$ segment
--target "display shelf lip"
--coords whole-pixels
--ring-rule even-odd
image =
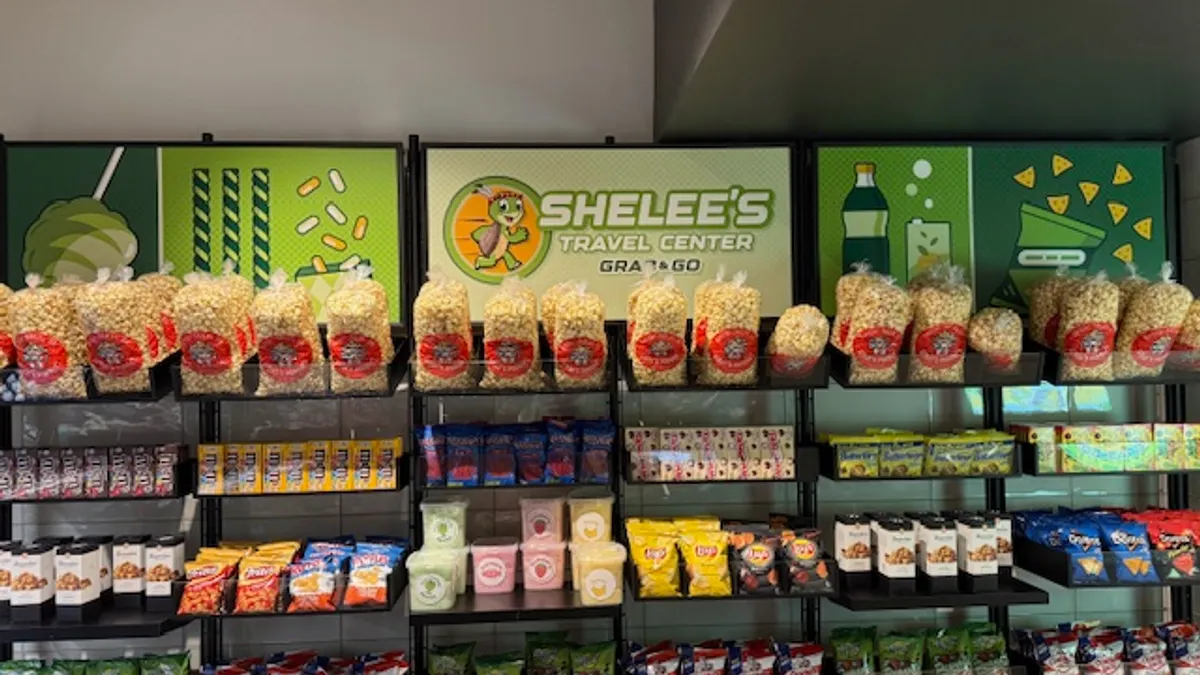
[[[971,480],[1004,479],[1018,478],[1023,476],[1022,469],[1022,454],[1019,448],[1014,448],[1013,457],[1013,469],[1011,473],[997,474],[929,475],[922,475],[905,477],[885,476],[850,478],[838,476],[832,445],[820,443],[815,446],[819,449],[820,465],[820,475],[831,481],[843,483],[907,482],[932,481],[938,482]]]
[[[1065,379],[1060,376],[1062,356],[1058,351],[1044,346],[1036,344],[1026,349],[1034,348],[1043,353],[1044,366],[1043,375],[1046,382],[1058,386],[1143,386],[1200,384],[1200,370],[1176,367],[1173,362],[1173,357],[1169,357],[1160,374],[1155,376],[1128,378],[1115,378],[1111,380],[1085,380]]]
[[[44,623],[16,623],[8,620],[0,624],[0,643],[45,641],[159,637],[186,625],[196,618],[165,612],[146,612],[141,610],[105,609],[98,618],[87,622],[71,623],[52,619]]]
[[[380,488],[360,490],[351,490],[308,492],[269,492],[246,494],[222,494],[200,493],[198,489],[199,472],[195,473],[197,482],[193,487],[191,494],[198,500],[242,499],[263,498],[363,495],[396,493],[413,486],[410,463],[407,454],[401,454],[396,459],[396,470],[397,485],[392,488]]]
[[[1022,458],[1022,464],[1025,476],[1038,477],[1054,477],[1063,478],[1119,476],[1125,477],[1138,476],[1188,475],[1200,474],[1200,468],[1188,469],[1160,469],[1109,471],[1081,472],[1042,472],[1037,469],[1037,445],[1033,443],[1017,441],[1018,453]]]
[[[92,405],[105,404],[154,403],[162,400],[172,393],[171,372],[181,359],[176,352],[146,370],[150,387],[148,391],[104,394],[99,392],[96,386],[91,365],[77,366],[82,369],[85,387],[88,394],[86,398],[70,399],[26,399],[19,401],[0,401],[0,408],[23,407],[37,407],[88,404]],[[0,369],[0,386],[5,386],[10,375],[19,373],[20,368],[14,365]]]
[[[844,584],[838,593],[827,599],[851,611],[919,609],[980,606],[1003,606],[1021,604],[1048,604],[1050,600],[1048,592],[1030,583],[1017,579],[1000,578],[997,591],[936,593],[919,590],[913,594],[889,594],[873,589],[859,589],[847,588]]]
[[[1147,589],[1182,586],[1200,586],[1200,575],[1181,578],[1164,578],[1157,562],[1152,563],[1159,578],[1153,581],[1141,582],[1125,582],[1117,580],[1113,570],[1109,568],[1109,551],[1099,552],[1105,561],[1106,580],[1097,582],[1077,581],[1072,573],[1072,565],[1071,556],[1066,552],[1044,546],[1020,536],[1016,536],[1013,541],[1014,557],[1014,568],[1039,577],[1064,588],[1075,589],[1086,589],[1133,588]]]
[[[825,352],[831,361],[831,377],[842,389],[873,390],[950,389],[957,390],[973,388],[1035,386],[1041,384],[1045,376],[1044,353],[1039,350],[1023,351],[1018,361],[1018,372],[1013,375],[990,374],[985,372],[984,356],[977,352],[967,352],[964,358],[964,381],[960,383],[916,382],[907,382],[908,364],[912,356],[909,352],[898,355],[897,370],[898,382],[890,384],[856,384],[849,381],[850,357],[830,345]]]
[[[444,611],[423,611],[409,610],[410,623],[414,625],[456,625],[516,621],[533,621],[567,619],[611,619],[621,616],[622,604],[595,606],[584,606],[577,592],[565,589],[533,591],[520,588],[512,593],[478,595],[472,592],[458,596],[452,609]]]

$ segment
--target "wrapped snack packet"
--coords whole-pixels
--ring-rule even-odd
[[[556,341],[553,348],[555,363],[555,380],[559,387],[565,389],[595,389],[604,386],[607,357],[607,342],[604,325],[606,313],[605,304],[598,294],[587,292],[585,282],[579,282],[557,295],[553,335]]]
[[[1130,298],[1120,322],[1113,359],[1113,375],[1117,380],[1139,377],[1155,377],[1160,375],[1176,338],[1193,302],[1193,296],[1188,288],[1172,280],[1173,267],[1170,262],[1164,262],[1160,274],[1160,280],[1143,286]]]
[[[152,315],[153,306],[148,287],[131,281],[133,274],[132,268],[125,267],[118,270],[114,280],[108,267],[97,270],[97,280],[91,284],[77,297],[75,305],[84,333],[88,356],[97,390],[101,393],[112,393],[146,391],[150,389],[149,367],[159,355],[160,345],[157,334],[153,329],[156,317]]]
[[[175,297],[172,308],[178,326],[182,356],[181,378],[182,390],[185,395],[222,394],[241,394],[243,385],[241,365],[249,348],[244,344],[247,338],[244,328],[245,317],[240,298],[234,297],[230,284],[215,281],[210,276],[193,273],[186,276],[184,286]]]
[[[394,346],[392,341],[386,292],[382,285],[371,279],[372,269],[369,265],[360,265],[354,269],[354,278],[339,290],[330,295],[326,302],[330,359],[330,382],[332,393],[385,393],[389,387],[388,366],[394,357]]]
[[[40,275],[31,274],[26,276],[27,287],[13,294],[9,301],[9,317],[14,335],[13,339],[23,392],[29,399],[81,399],[87,396],[83,375],[84,362],[79,356],[83,351],[81,335],[76,312],[69,295],[59,288],[42,288]]]
[[[724,278],[725,270],[722,264],[718,269],[715,279],[701,281],[694,290],[693,299],[693,315],[691,335],[691,356],[699,377],[708,365],[704,357],[708,342],[708,319],[710,307],[710,299],[715,288],[725,283]]]
[[[836,313],[830,341],[836,349],[848,355],[852,354],[852,347],[849,343],[851,316],[854,304],[859,294],[864,288],[884,280],[883,276],[870,270],[870,266],[867,260],[851,264],[852,271],[839,277],[836,288]]]
[[[159,356],[155,363],[164,359],[179,349],[179,341],[172,307],[174,298],[183,285],[182,280],[170,274],[174,268],[173,263],[167,261],[158,272],[142,275],[136,281],[149,287],[149,301],[152,305],[151,313],[159,318],[153,329],[158,334],[160,349]]]
[[[1058,331],[1060,318],[1059,313],[1061,290],[1072,281],[1067,275],[1069,269],[1063,265],[1056,269],[1055,273],[1030,288],[1029,293],[1029,323],[1028,328],[1030,338],[1046,347],[1053,349],[1057,348]]]
[[[1127,276],[1115,282],[1118,288],[1119,294],[1118,317],[1122,321],[1129,302],[1135,294],[1139,292],[1150,283],[1148,279],[1139,275],[1136,264],[1132,262],[1128,262],[1125,266],[1127,272]]]
[[[566,281],[554,285],[545,291],[540,299],[541,321],[542,330],[546,337],[547,343],[553,352],[555,346],[555,329],[557,317],[557,303],[560,296],[572,290],[575,286],[574,282]]]
[[[634,375],[639,384],[650,386],[683,386],[686,382],[686,357],[687,301],[685,296],[675,285],[672,277],[667,277],[663,282],[645,286],[641,289],[631,319],[631,358]]]
[[[252,316],[259,341],[260,373],[257,396],[322,393],[325,389],[324,376],[324,355],[312,303],[305,288],[299,283],[287,283],[287,273],[280,268],[272,275],[268,288],[257,294],[253,303]]]
[[[0,368],[6,368],[16,363],[16,356],[13,344],[13,337],[9,315],[9,305],[13,292],[8,286],[0,283]]]
[[[1106,274],[1102,271],[1096,275],[1065,287],[1062,303],[1058,342],[1062,356],[1060,377],[1067,381],[1109,381],[1113,379],[1112,356],[1116,328],[1119,293],[1115,284],[1109,281]]]
[[[421,390],[460,390],[470,388],[474,383],[469,367],[472,348],[472,338],[468,292],[465,284],[448,278],[438,270],[431,270],[413,305],[413,327],[417,353],[415,368],[415,387]]]
[[[909,379],[915,383],[960,383],[964,381],[963,363],[967,345],[967,328],[974,302],[972,289],[964,280],[962,267],[948,265],[943,278],[930,280],[910,292],[914,320],[910,348],[911,353]]]
[[[1020,317],[1013,310],[998,308],[984,308],[971,319],[968,329],[968,343],[971,348],[983,355],[986,370],[993,373],[1008,374],[1016,371],[1022,350],[1023,331]]]
[[[890,384],[896,382],[900,349],[904,334],[912,317],[911,301],[907,292],[895,285],[894,279],[888,278],[882,282],[867,285],[860,290],[855,299],[849,323],[850,328],[846,343],[850,349],[850,382],[854,384]]]
[[[761,295],[757,289],[746,285],[746,272],[738,272],[730,283],[715,284],[707,294],[707,345],[700,358],[704,365],[699,372],[699,383],[722,386],[753,384],[757,379],[757,374]]]
[[[772,371],[776,375],[786,377],[803,377],[811,372],[823,353],[825,345],[828,341],[830,329],[828,320],[818,308],[808,305],[797,305],[786,310],[777,323],[768,342],[767,349]]]
[[[538,331],[536,295],[514,276],[509,276],[502,282],[499,290],[484,304],[484,336],[485,370],[480,387],[492,389],[538,390],[543,385]]]
[[[1173,368],[1186,371],[1200,371],[1200,300],[1193,300],[1186,314],[1177,336],[1172,346],[1172,351],[1170,355],[1170,362]]]

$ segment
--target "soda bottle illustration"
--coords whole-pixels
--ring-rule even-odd
[[[875,183],[875,163],[856,163],[855,168],[856,178],[855,183],[844,201],[842,215],[845,231],[843,243],[843,267],[845,272],[852,271],[851,264],[864,260],[870,263],[872,269],[883,274],[889,274],[889,249],[887,235],[889,208],[884,196]]]

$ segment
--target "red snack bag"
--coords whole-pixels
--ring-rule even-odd
[[[289,591],[291,598],[286,613],[324,612],[336,611],[337,603],[335,599],[337,562],[329,559],[322,560],[307,560],[291,564],[288,569],[289,573]]]
[[[205,615],[221,613],[224,609],[224,595],[227,583],[236,568],[224,563],[211,563],[189,562],[185,564],[187,579],[178,609],[179,615]]]

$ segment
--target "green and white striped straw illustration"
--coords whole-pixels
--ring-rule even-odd
[[[240,171],[236,169],[222,169],[222,189],[223,203],[222,208],[223,226],[222,230],[223,254],[224,261],[232,263],[232,270],[235,274],[240,272]]]
[[[193,266],[195,271],[204,272],[211,272],[210,178],[208,169],[195,168],[192,172],[192,184],[193,189],[192,204],[193,232]]]
[[[253,168],[252,173],[252,224],[253,240],[252,244],[253,262],[253,277],[255,285],[259,290],[269,287],[271,274],[270,263],[270,214],[269,210],[270,186],[270,171],[265,168]]]

